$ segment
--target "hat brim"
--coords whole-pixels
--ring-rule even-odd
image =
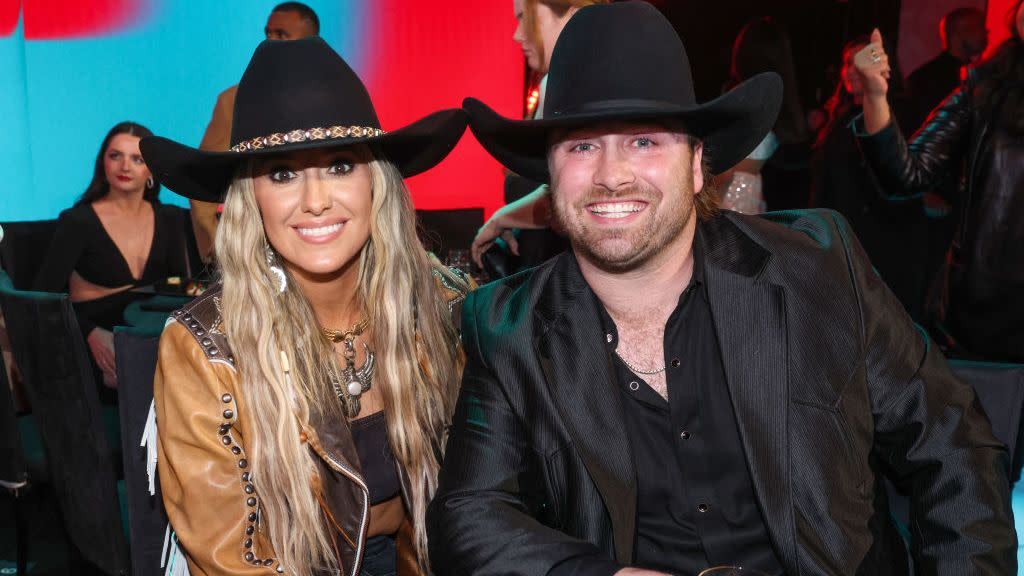
[[[753,151],[774,125],[782,100],[782,80],[777,74],[768,72],[756,75],[714,100],[690,108],[668,105],[655,106],[631,103],[536,120],[514,120],[505,118],[477,99],[468,98],[462,103],[470,118],[470,127],[474,135],[487,151],[506,167],[520,175],[539,182],[549,182],[547,155],[551,135],[554,131],[592,126],[603,122],[675,119],[681,122],[686,132],[701,139],[712,173],[718,174],[734,166]]]
[[[222,201],[227,188],[242,161],[246,159],[279,154],[297,150],[367,144],[379,149],[384,157],[395,165],[403,176],[407,177],[426,171],[440,162],[452,151],[464,132],[467,124],[466,113],[460,109],[446,109],[428,115],[402,128],[373,137],[353,137],[312,140],[241,152],[218,152],[196,149],[162,137],[145,137],[140,142],[141,153],[154,176],[167,188],[190,199],[218,203]]]

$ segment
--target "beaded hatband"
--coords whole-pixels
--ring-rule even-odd
[[[284,133],[274,133],[269,135],[252,138],[238,143],[230,149],[234,152],[245,152],[289,144],[309,141],[351,137],[359,138],[381,136],[387,132],[378,128],[354,126],[332,126],[330,127],[318,127],[301,130],[295,130]]]

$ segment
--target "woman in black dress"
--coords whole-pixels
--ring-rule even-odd
[[[134,296],[127,291],[136,286],[152,284],[172,276],[187,276],[184,235],[180,212],[158,202],[159,184],[154,180],[139,151],[139,138],[153,134],[147,128],[132,122],[122,122],[113,127],[104,138],[96,159],[92,181],[78,202],[60,214],[56,230],[45,260],[35,282],[35,289],[52,292],[68,292],[76,310],[80,327],[105,384],[116,387],[112,327],[123,322],[123,312]]]

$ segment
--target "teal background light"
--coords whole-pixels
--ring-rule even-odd
[[[238,82],[256,45],[262,40],[266,18],[278,0],[212,0],[200,2],[183,0],[149,0],[138,20],[117,31],[98,37],[50,40],[25,40],[21,23],[12,35],[0,38],[0,113],[5,135],[0,144],[0,221],[52,219],[73,204],[88,185],[101,139],[114,124],[124,120],[138,121],[158,134],[191,145],[199,144],[219,92]],[[365,73],[361,52],[367,0],[306,1],[319,15],[322,35],[361,75]],[[188,202],[165,189],[160,200],[183,206]]]

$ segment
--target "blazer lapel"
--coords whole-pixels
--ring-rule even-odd
[[[785,292],[782,287],[766,281],[761,277],[770,264],[771,254],[742,231],[724,215],[702,225],[706,252],[705,274],[711,307],[733,406],[753,483],[767,528],[780,560],[788,573],[798,573],[791,488],[788,425],[789,410],[787,333]]]
[[[631,449],[625,433],[618,393],[613,382],[597,302],[584,280],[573,255],[567,251],[555,264],[536,309],[538,332],[535,343],[542,367],[557,408],[580,456],[601,495],[612,522],[615,556],[622,563],[632,562],[636,517],[636,484]]]

